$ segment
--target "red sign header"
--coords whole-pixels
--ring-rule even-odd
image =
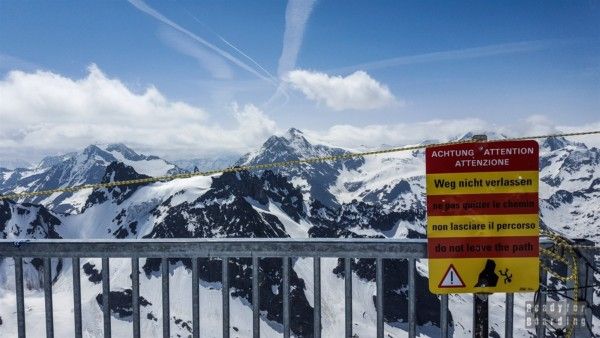
[[[522,171],[539,171],[538,157],[539,147],[538,142],[531,140],[525,141],[502,141],[469,143],[426,148],[426,173],[431,174],[448,173],[481,172]]]

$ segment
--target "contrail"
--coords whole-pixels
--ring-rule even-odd
[[[276,89],[272,96],[264,103],[263,102],[262,107],[267,107],[271,106],[282,94],[284,97],[284,101],[277,107],[283,107],[289,102],[290,96],[286,89],[286,85],[285,82],[281,81],[279,85]]]
[[[286,86],[285,82],[281,81],[289,71],[295,68],[298,54],[301,46],[306,25],[315,4],[316,0],[289,0],[286,8],[285,21],[285,27],[282,51],[278,65],[278,74],[280,81],[275,93],[271,97],[263,106],[268,106],[273,104],[282,94],[285,98],[281,106],[282,108],[289,100],[289,95],[286,90]]]
[[[20,69],[27,70],[32,69],[30,70],[39,69],[44,69],[37,64],[31,62],[9,54],[5,54],[0,51],[0,69]]]
[[[289,101],[289,94],[285,88],[285,84],[275,77],[267,70],[252,58],[227,40],[202,21],[195,16],[186,8],[181,7],[186,11],[190,17],[199,23],[216,36],[224,43],[238,53],[246,58],[253,63],[266,74],[275,81],[279,83],[275,91],[271,97],[265,102],[260,106],[265,107],[272,105],[276,99],[278,99],[280,95],[284,95],[284,102],[280,106],[285,106]]]
[[[263,107],[271,105],[274,99],[280,95],[280,94],[284,96],[285,100],[281,107],[287,104],[289,100],[289,95],[285,87],[280,80],[276,78],[259,64],[250,57],[236,47],[218,34],[218,33],[214,32],[214,34],[226,44],[233,49],[248,59],[265,72],[269,76],[275,81],[279,83],[273,96],[262,105]]]
[[[127,1],[139,10],[149,15],[163,23],[184,34],[207,47],[239,67],[272,84],[278,87],[278,83],[272,78],[265,76],[252,67],[230,54],[182,27],[170,20],[154,9],[146,4],[143,0],[129,0]]]
[[[576,40],[561,40],[555,39],[553,40],[537,40],[500,44],[436,52],[392,58],[328,70],[328,72],[342,73],[359,70],[378,69],[406,65],[457,60],[472,59],[501,55],[531,52],[543,50],[570,43]]]
[[[276,79],[273,75],[252,58],[239,49],[217,33],[214,34],[223,42],[241,55],[248,59],[250,61],[254,64],[260,69],[264,72],[272,79]]]
[[[269,77],[274,80],[276,80],[275,76],[268,71],[264,67],[251,57],[245,53],[240,49],[231,43],[206,24],[191,13],[188,9],[183,6],[180,7],[194,20],[199,23],[216,36],[224,43],[228,46],[251,62],[261,70]]]
[[[289,0],[286,10],[286,24],[284,33],[282,53],[279,60],[278,71],[278,76],[280,77],[284,76],[289,71],[295,68],[298,54],[301,46],[306,25],[315,3],[315,0]]]

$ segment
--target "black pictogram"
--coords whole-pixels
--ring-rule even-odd
[[[509,274],[509,270],[507,267],[503,273],[502,270],[500,270],[498,271],[503,278],[504,276],[504,284],[511,283],[513,275],[511,274]]]
[[[496,263],[492,259],[488,259],[483,270],[479,274],[478,280],[474,287],[496,287],[499,277],[495,272]]]

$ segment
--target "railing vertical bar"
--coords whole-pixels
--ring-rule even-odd
[[[353,329],[352,308],[352,265],[351,267],[352,259],[350,258],[344,258],[345,284],[345,338],[351,338]]]
[[[132,313],[133,321],[133,338],[140,338],[140,310],[139,295],[140,297],[139,288],[139,257],[132,257],[131,261],[131,265],[132,287],[132,303],[133,315]]]
[[[448,336],[448,300],[449,298],[447,294],[443,294],[445,295],[441,295],[440,310],[440,336],[443,338],[447,338]]]
[[[415,259],[411,258],[408,261],[408,291],[409,295],[408,308],[408,314],[409,336],[410,338],[414,338],[416,335],[416,307],[415,309],[416,301],[415,278]]]
[[[289,284],[289,280],[290,258],[288,257],[283,257],[283,279],[282,283],[283,287],[283,327],[284,325],[283,334],[284,338],[290,338],[290,310],[289,295],[290,291]]]
[[[489,337],[489,294],[483,293],[474,293],[473,296],[473,338],[485,338]]]
[[[170,338],[170,320],[169,289],[169,265],[168,258],[162,258],[161,260],[162,300],[162,314],[163,338]]]
[[[253,318],[253,338],[260,338],[260,297],[259,274],[259,257],[253,254],[252,257],[252,296]]]
[[[376,300],[377,322],[377,338],[384,338],[384,308],[383,304],[384,294],[383,271],[383,258],[376,258]]]
[[[572,336],[585,338],[598,337],[593,332],[592,328],[593,320],[592,307],[594,303],[594,293],[599,291],[598,287],[594,287],[595,282],[594,279],[593,266],[595,259],[595,253],[591,250],[576,250],[575,254],[577,259],[575,263],[577,270],[579,284],[578,293],[573,290],[567,293],[578,302],[578,306],[579,322],[573,327]],[[593,241],[582,239],[573,239],[572,244],[576,245],[591,246],[595,245]]]
[[[102,276],[103,308],[103,314],[104,338],[111,338],[111,328],[110,305],[110,298],[109,300],[110,292],[110,284],[109,257],[102,257]]]
[[[76,338],[82,338],[82,323],[81,300],[81,291],[80,268],[80,257],[72,257],[72,267],[73,289],[74,315],[74,332]]]
[[[192,268],[192,299],[193,333],[193,338],[199,338],[200,332],[200,318],[199,295],[199,273],[198,269],[199,259],[197,258],[191,258]]]
[[[536,329],[537,337],[545,337],[544,311],[542,311],[546,302],[546,295],[542,287],[547,285],[547,273],[545,269],[540,269],[540,285],[538,297],[537,302],[538,309],[537,316],[537,325]]]
[[[320,257],[315,256],[313,259],[313,267],[314,271],[313,275],[314,287],[314,301],[313,299],[314,307],[314,338],[321,338],[321,262]]]
[[[24,301],[23,271],[23,266],[22,257],[14,257],[15,269],[15,275],[16,297],[17,313],[18,335],[19,338],[26,338],[25,324]]]
[[[229,298],[229,277],[228,258],[223,256],[222,263],[222,313],[222,321],[223,331],[222,336],[225,338],[230,338],[230,321]]]
[[[513,336],[513,323],[514,315],[513,317],[514,305],[514,294],[512,293],[507,293],[506,295],[505,306],[506,307],[505,312],[505,338],[512,338]]]
[[[51,258],[44,258],[44,286],[45,308],[46,332],[47,338],[54,338],[53,315],[52,285]]]

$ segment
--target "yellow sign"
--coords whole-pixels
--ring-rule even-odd
[[[428,148],[426,153],[427,213],[427,226],[429,269],[429,290],[435,294],[462,293],[529,292],[537,290],[539,285],[539,222],[538,207],[539,145],[534,141],[492,142],[463,144]]]

